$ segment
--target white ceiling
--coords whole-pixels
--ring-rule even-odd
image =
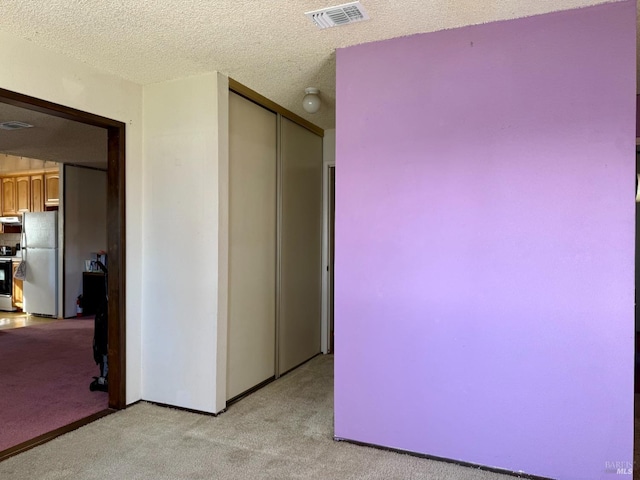
[[[319,31],[303,12],[343,3],[347,0],[304,0],[290,1],[258,0],[172,0],[154,1],[132,0],[52,0],[48,1],[2,0],[0,4],[0,29],[140,84],[153,83],[217,70],[235,79],[323,128],[333,128],[335,124],[335,48],[401,36],[606,3],[602,0],[406,0],[360,0],[372,20]],[[306,86],[319,87],[324,104],[319,114],[308,115],[301,108],[301,99]]]
[[[20,121],[33,125],[33,127],[19,130],[0,130],[0,152],[19,157],[25,157],[25,163],[7,165],[5,157],[0,157],[0,171],[5,172],[9,170],[21,170],[35,168],[42,168],[41,162],[33,164],[29,163],[28,159],[35,159],[95,167],[107,169],[107,130],[105,129],[68,120],[2,103],[0,103],[0,122],[13,121]]]

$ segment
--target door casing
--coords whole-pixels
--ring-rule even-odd
[[[102,128],[107,129],[108,167],[107,173],[108,183],[107,192],[108,264],[109,326],[108,336],[109,348],[108,352],[109,378],[108,406],[112,409],[122,409],[126,407],[126,326],[125,293],[126,284],[125,219],[125,123],[4,89],[0,89],[0,102],[22,108]]]

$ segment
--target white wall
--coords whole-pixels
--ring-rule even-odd
[[[141,320],[143,316],[142,301],[142,266],[147,256],[142,247],[143,233],[142,229],[144,208],[143,202],[142,167],[142,90],[141,86],[50,51],[4,33],[0,34],[0,87],[113,119],[126,123],[126,254],[127,270],[126,274],[127,354],[127,403],[131,403],[141,398]]]
[[[145,86],[143,107],[144,129],[144,189],[143,202],[146,207],[144,219],[145,243],[143,273],[144,282],[142,295],[144,308],[142,332],[143,399],[213,413],[225,407],[216,404],[217,387],[218,329],[224,327],[218,323],[218,205],[219,158],[222,154],[218,141],[219,123],[220,93],[228,89],[225,78],[214,73],[205,75]]]
[[[68,166],[64,170],[64,244],[65,248],[64,257],[65,261],[64,278],[64,309],[63,314],[65,318],[76,316],[76,298],[82,291],[82,283],[85,260],[95,260],[91,254],[107,248],[107,175],[105,171]]]
[[[143,90],[141,86],[0,32],[0,64],[11,67],[0,69],[0,87],[124,122],[126,126],[126,222],[127,404],[142,398],[212,412],[224,408],[224,373],[226,369],[226,285],[217,283],[226,279],[226,207],[228,173],[227,78],[214,74],[144,87],[145,149],[143,163]],[[175,256],[176,247],[184,253]]]
[[[218,126],[217,147],[218,169],[218,251],[217,332],[216,355],[216,389],[215,408],[218,413],[226,407],[226,392],[228,328],[229,282],[229,135],[229,82],[228,77],[218,73],[217,88],[217,107]]]

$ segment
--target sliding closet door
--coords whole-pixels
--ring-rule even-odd
[[[306,129],[282,117],[281,122],[281,198],[279,335],[278,370],[281,375],[320,352],[321,326],[321,277],[322,197],[322,138]]]
[[[229,235],[229,302],[227,400],[234,397],[275,375],[276,224],[277,196],[276,192],[277,158],[276,140],[277,122],[275,114],[230,91],[229,98]]]

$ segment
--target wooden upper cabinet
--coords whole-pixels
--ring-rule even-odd
[[[3,215],[17,215],[16,194],[16,177],[3,177],[2,180],[2,211]]]
[[[13,216],[26,212],[41,212],[45,210],[45,207],[54,207],[59,205],[59,201],[60,187],[59,188],[60,175],[58,171],[41,171],[30,175],[26,171],[24,175],[16,174],[4,177],[0,177],[0,183],[2,188],[0,198],[2,202],[2,215]]]
[[[59,184],[60,176],[58,171],[53,173],[45,173],[44,177],[45,179],[45,191],[44,206],[59,206]]]
[[[40,212],[44,211],[44,175],[40,174],[41,175],[31,175],[31,212]]]
[[[15,186],[16,192],[16,208],[18,213],[27,212],[31,212],[31,180],[29,176],[21,176],[16,178],[16,182]]]

